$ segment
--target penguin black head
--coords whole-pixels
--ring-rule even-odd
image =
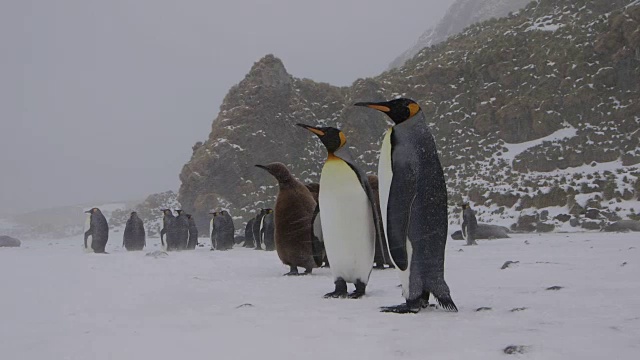
[[[92,214],[97,213],[101,211],[97,208],[93,208],[87,211],[84,212],[87,213]]]
[[[133,217],[137,217],[137,213],[138,212],[134,211],[130,213],[130,216]]]
[[[210,212],[211,216],[212,214],[214,218],[215,217],[219,215],[219,213],[217,212]]]
[[[329,153],[333,153],[342,147],[346,144],[346,137],[343,132],[336,128],[330,127],[315,127],[299,123],[295,124],[310,131],[316,135],[320,139],[327,149]]]
[[[190,219],[193,217],[191,216],[193,215],[189,214],[184,215],[188,218],[186,219]]]
[[[384,102],[360,102],[353,105],[356,106],[360,106],[372,108],[385,113],[395,124],[399,124],[407,120],[417,114],[421,109],[419,105],[413,100],[406,98],[400,98]]]
[[[254,165],[257,167],[263,169],[267,171],[278,180],[279,183],[287,183],[293,180],[293,177],[291,173],[285,165],[279,162],[274,162],[276,163],[271,163],[267,165]]]
[[[184,210],[175,210],[178,215],[179,217],[183,211]]]

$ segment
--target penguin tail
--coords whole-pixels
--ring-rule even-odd
[[[447,311],[454,312],[458,312],[458,309],[454,302],[449,294],[442,296],[435,296],[438,303],[441,307]]]

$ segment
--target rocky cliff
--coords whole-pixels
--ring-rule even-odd
[[[391,69],[401,67],[408,60],[415,56],[423,49],[440,43],[446,40],[451,36],[458,34],[470,25],[494,18],[500,18],[525,7],[532,0],[456,0],[449,8],[443,18],[439,21],[437,25],[428,29],[421,35],[413,46],[404,52],[390,63],[389,68]]]
[[[234,215],[237,227],[251,216],[257,207],[271,206],[276,192],[276,181],[252,165],[277,161],[288,164],[296,176],[304,181],[318,181],[320,165],[325,154],[318,141],[293,124],[300,122],[341,127],[346,132],[353,153],[368,171],[374,171],[380,139],[386,127],[386,120],[382,114],[351,106],[354,102],[388,99],[400,96],[410,97],[421,103],[436,137],[449,188],[452,222],[456,221],[455,204],[466,199],[476,206],[481,220],[541,231],[568,224],[571,217],[582,217],[586,208],[600,208],[596,222],[638,217],[640,145],[640,1],[585,1],[541,0],[506,18],[490,20],[473,26],[437,46],[425,49],[400,68],[388,71],[374,78],[357,80],[351,87],[336,87],[290,76],[279,59],[270,54],[257,62],[243,80],[231,89],[225,98],[207,141],[195,145],[192,158],[182,169],[179,199],[186,210],[195,214],[200,226],[207,226],[209,209],[226,208]],[[528,226],[518,223],[520,218],[529,219]]]

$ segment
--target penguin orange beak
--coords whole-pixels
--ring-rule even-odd
[[[300,127],[304,128],[315,134],[319,136],[324,136],[325,134],[325,132],[315,127],[304,124],[298,123],[296,125]]]
[[[367,107],[386,113],[390,112],[392,110],[385,103],[363,102],[359,102],[354,104],[354,106],[358,106]]]

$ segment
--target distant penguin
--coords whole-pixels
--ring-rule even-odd
[[[387,265],[391,268],[393,268],[393,264],[392,264],[386,241],[384,238],[377,237],[375,244],[374,268],[379,269],[385,269],[385,265]],[[368,175],[367,178],[373,193],[376,206],[380,213],[379,196],[379,186],[378,177],[375,175]],[[382,219],[383,218],[379,217],[378,229],[383,229]]]
[[[262,250],[262,241],[261,232],[262,218],[264,217],[265,213],[264,213],[262,208],[260,208],[257,214],[253,223],[253,237],[255,246],[254,250]]]
[[[233,219],[228,211],[222,209],[221,214],[225,220],[224,237],[224,242],[227,250],[232,249],[235,243],[235,227],[233,221]]]
[[[275,241],[274,236],[275,232],[274,215],[273,209],[267,209],[266,214],[263,216],[262,221],[261,232],[262,242],[264,245],[266,251],[271,251],[275,250]]]
[[[164,215],[163,220],[163,227],[160,233],[162,247],[167,251],[174,251],[179,249],[179,238],[178,227],[177,222],[175,217],[170,209],[161,209]]]
[[[175,210],[178,215],[175,219],[176,219],[177,230],[178,240],[178,249],[183,250],[187,248],[189,236],[189,221],[186,216],[186,214],[183,214],[183,210]]]
[[[347,140],[343,132],[333,127],[315,127],[303,124],[297,124],[316,135],[326,147],[328,154],[321,173],[318,204],[322,215],[322,231],[324,238],[324,246],[329,260],[336,290],[325,295],[326,298],[336,298],[340,297],[359,298],[364,295],[374,261],[377,221],[379,216],[371,187],[365,174],[357,167],[346,146]],[[353,283],[356,287],[353,293],[347,295],[347,283]]]
[[[194,250],[198,244],[198,230],[195,221],[192,216],[191,214],[186,214],[186,217],[188,221],[188,227],[189,233],[187,247],[188,250]]]
[[[376,103],[369,102],[359,103],[354,105],[368,107],[385,113],[395,124],[385,135],[380,153],[378,173],[380,189],[380,203],[387,242],[393,263],[401,272],[401,282],[406,303],[398,306],[383,307],[382,312],[415,313],[428,306],[428,298],[432,293],[443,308],[452,311],[457,311],[444,278],[444,264],[448,225],[447,208],[447,190],[443,171],[439,160],[435,141],[420,106],[413,100],[401,98],[389,101]]]
[[[234,243],[234,230],[233,223],[230,216],[227,211],[220,211],[211,213],[213,216],[211,224],[212,233],[211,234],[212,250],[227,250],[232,248]]]
[[[477,242],[475,241],[477,232],[478,225],[475,213],[470,207],[468,203],[461,204],[462,210],[462,220],[463,220],[461,225],[462,229],[462,234],[463,238],[467,241],[466,245],[477,245]]]
[[[245,227],[245,231],[244,235],[245,237],[245,241],[243,247],[249,248],[253,248],[255,245],[253,234],[253,227],[255,220],[255,218],[251,218],[247,223]]]
[[[146,235],[143,222],[135,211],[130,213],[130,217],[127,221],[124,231],[123,238],[123,246],[129,251],[138,251],[143,249],[146,245]]]
[[[277,254],[282,262],[290,267],[290,271],[284,275],[299,275],[298,267],[305,268],[305,274],[310,274],[313,268],[319,266],[314,259],[314,247],[312,232],[312,217],[316,204],[310,191],[299,181],[295,178],[284,164],[275,162],[265,165],[255,165],[269,172],[278,181],[279,187],[274,211],[275,233],[275,242]]]
[[[96,253],[106,253],[105,248],[108,241],[109,231],[107,220],[98,208],[93,208],[85,212],[86,213],[90,214],[89,223],[89,229],[84,234],[84,241],[85,249],[92,249]],[[87,244],[87,238],[91,235],[91,242]]]

